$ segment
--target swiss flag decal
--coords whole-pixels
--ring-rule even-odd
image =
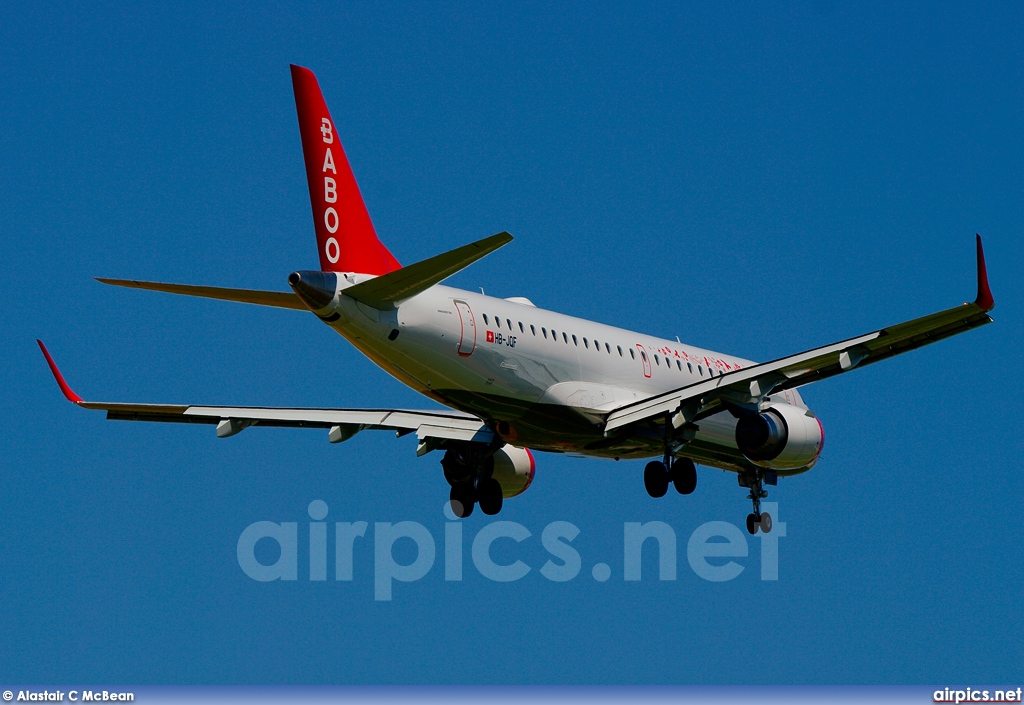
[[[494,333],[493,331],[488,330],[486,333],[486,341],[489,343],[493,343],[495,338]]]

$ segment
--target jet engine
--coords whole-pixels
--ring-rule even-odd
[[[773,404],[763,412],[742,417],[737,421],[735,436],[737,446],[747,459],[759,466],[772,469],[796,469],[808,467],[815,462],[822,449],[824,437],[823,428],[818,420],[809,410],[788,404]]]
[[[533,480],[535,472],[535,461],[529,449],[506,445],[494,453],[493,457],[494,463],[492,476],[501,485],[503,497],[508,498],[521,494],[529,487]]]

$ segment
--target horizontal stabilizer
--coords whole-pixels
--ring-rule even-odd
[[[96,278],[99,282],[111,285],[207,298],[306,311],[307,308],[295,293],[190,285],[101,278]]]
[[[379,310],[391,309],[397,303],[420,293],[512,241],[512,236],[506,231],[410,265],[342,290],[344,295]]]

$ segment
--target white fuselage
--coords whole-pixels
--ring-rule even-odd
[[[749,360],[537,308],[524,299],[508,300],[437,285],[388,311],[379,311],[342,295],[344,289],[369,277],[341,274],[331,316],[320,314],[330,325],[385,370],[410,387],[446,405],[493,421],[500,435],[510,443],[543,450],[610,457],[642,457],[661,454],[664,448],[656,430],[616,439],[605,439],[597,423],[614,408],[754,364]],[[736,470],[743,463],[735,442],[735,418],[724,412],[700,421],[697,437],[685,453],[705,464]],[[794,389],[779,394],[776,400],[803,407],[799,394]]]

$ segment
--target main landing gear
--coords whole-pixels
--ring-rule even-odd
[[[668,455],[664,461],[651,461],[646,465],[644,473],[644,482],[647,493],[654,498],[662,497],[667,493],[669,482],[673,484],[678,493],[686,495],[693,493],[697,483],[697,476],[695,464],[689,458],[674,458]]]
[[[481,511],[488,515],[496,515],[501,511],[503,503],[503,494],[501,484],[492,477],[494,464],[493,455],[488,455],[486,449],[464,448],[450,448],[445,454],[441,462],[445,477],[451,486],[450,497],[450,506],[454,515],[459,518],[471,516],[475,504],[479,504]]]
[[[479,504],[481,511],[488,515],[495,515],[500,512],[503,504],[503,495],[501,486],[496,479],[477,476],[470,480],[458,482],[451,487],[450,496],[450,504],[453,514],[459,518],[465,518],[472,514],[475,504]]]
[[[653,498],[663,497],[667,493],[669,482],[673,484],[678,493],[688,495],[694,492],[697,482],[696,467],[691,459],[683,457],[676,458],[673,453],[673,436],[674,430],[670,420],[666,417],[663,431],[664,457],[662,461],[651,461],[646,465],[644,473],[644,482],[647,493]]]
[[[742,474],[738,476],[740,486],[751,488],[748,497],[752,502],[753,510],[746,518],[746,527],[749,534],[754,535],[759,530],[767,534],[772,530],[772,518],[769,513],[760,511],[760,500],[767,498],[768,494],[763,488],[764,483],[773,485],[777,483],[777,475],[771,471],[758,470],[754,473]]]

